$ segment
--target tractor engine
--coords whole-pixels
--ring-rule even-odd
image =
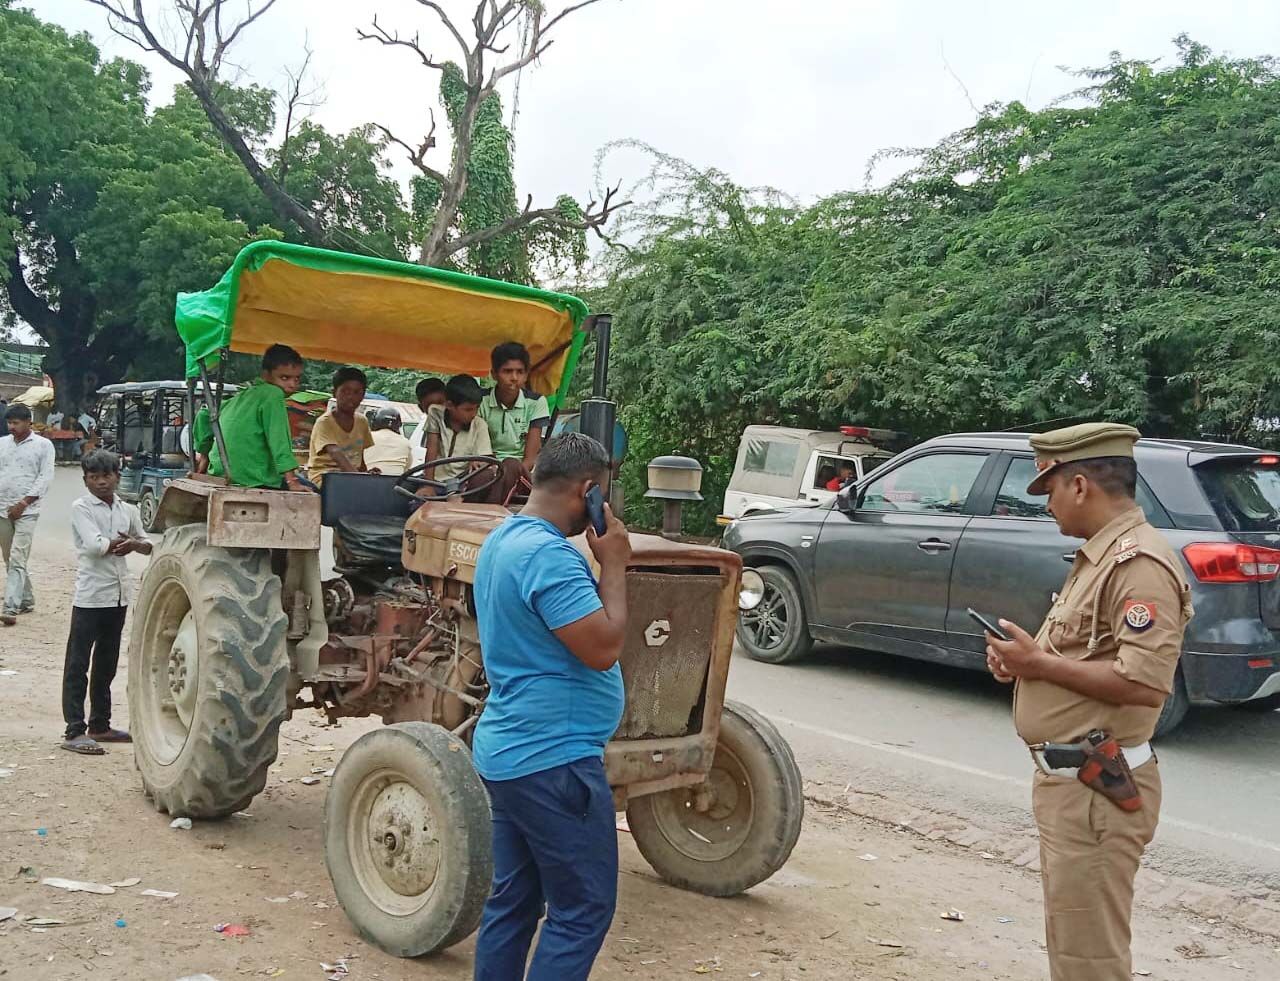
[[[331,721],[341,717],[379,715],[387,723],[416,720],[433,722],[468,740],[487,693],[470,583],[406,574],[379,581],[342,577],[323,582],[324,613],[329,629],[329,640],[320,651],[320,676],[312,686],[316,707],[323,708]]]

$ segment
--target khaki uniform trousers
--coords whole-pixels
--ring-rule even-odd
[[[1154,758],[1133,772],[1144,805],[1135,813],[1126,812],[1073,778],[1036,774],[1033,789],[1033,811],[1039,829],[1048,954],[1052,981],[1131,981],[1131,919],[1135,877],[1143,851],[1155,834],[1161,801],[1161,779]]]

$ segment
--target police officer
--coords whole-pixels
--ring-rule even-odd
[[[1032,804],[1039,831],[1048,951],[1052,981],[1127,981],[1131,977],[1130,924],[1135,876],[1141,855],[1155,833],[1161,800],[1161,776],[1149,743],[1166,697],[1171,692],[1185,625],[1191,614],[1189,591],[1176,554],[1135,503],[1136,469],[1132,451],[1139,431],[1124,425],[1092,422],[1031,437],[1038,472],[1027,493],[1048,496],[1048,508],[1064,535],[1087,540],[1078,550],[1064,586],[1034,638],[1013,622],[999,620],[1010,641],[987,635],[987,667],[999,681],[1015,682],[1014,721],[1036,764]],[[1081,781],[1092,773],[1082,752],[1090,735],[1113,748],[1118,743],[1132,778],[1126,792],[1105,794]]]

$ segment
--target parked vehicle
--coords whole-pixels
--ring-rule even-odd
[[[1063,536],[1045,509],[1045,499],[1025,493],[1036,469],[1027,436],[1020,434],[960,434],[930,440],[897,457],[827,504],[757,515],[734,521],[723,539],[761,578],[747,577],[765,595],[757,607],[741,617],[737,637],[751,657],[773,663],[793,662],[820,640],[984,670],[984,640],[965,611],[970,607],[993,617],[1006,617],[1032,630],[1041,622],[1080,542]],[[1143,439],[1136,444],[1139,505],[1182,556],[1197,613],[1188,626],[1174,690],[1167,702],[1156,733],[1168,733],[1180,722],[1191,702],[1219,702],[1263,710],[1280,707],[1280,507],[1280,455],[1242,446],[1191,441]]]
[[[121,455],[121,477],[117,492],[124,499],[137,504],[144,527],[151,529],[163,491],[173,479],[185,476],[192,469],[190,430],[187,421],[203,403],[203,396],[182,381],[149,381],[108,385],[99,389],[98,420],[104,447]],[[223,384],[227,398],[237,390],[237,385]]]
[[[856,426],[842,426],[838,433],[764,425],[746,427],[740,443],[736,464],[727,489],[719,523],[723,524],[748,514],[806,503],[829,503],[837,493],[827,485],[840,478],[842,463],[850,466],[856,481],[893,456],[891,447],[903,439],[902,434],[887,430]]]

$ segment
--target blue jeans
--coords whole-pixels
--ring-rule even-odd
[[[494,878],[477,939],[474,978],[478,981],[519,981],[524,978],[530,944],[545,907],[546,919],[527,976],[529,981],[585,981],[610,926],[616,906],[618,857],[614,806],[601,759],[588,758],[512,780],[484,781],[491,799],[493,818]]]

